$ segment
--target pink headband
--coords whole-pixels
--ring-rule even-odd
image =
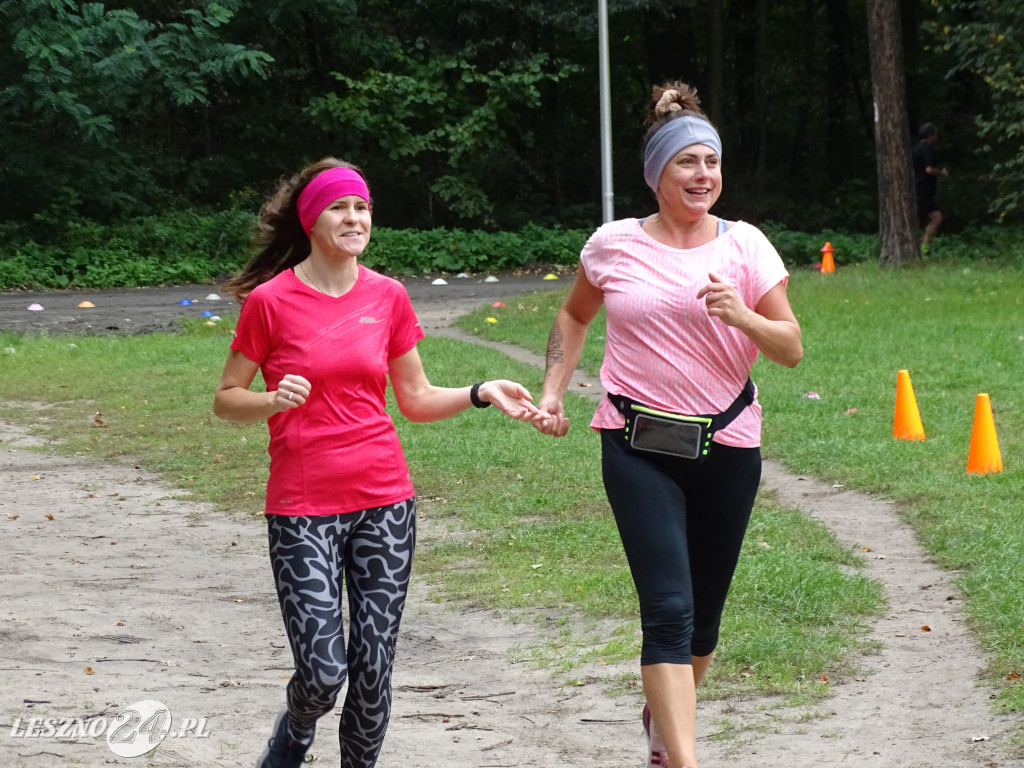
[[[359,173],[350,168],[330,168],[316,175],[300,193],[296,205],[301,224],[308,237],[320,213],[336,199],[349,195],[357,195],[369,203],[369,191],[365,181]]]

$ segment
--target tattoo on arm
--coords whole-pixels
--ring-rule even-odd
[[[549,337],[546,355],[546,367],[550,368],[563,362],[564,358],[564,354],[562,348],[563,338],[563,334],[556,320],[553,325]]]

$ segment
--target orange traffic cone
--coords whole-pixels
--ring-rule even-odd
[[[1003,466],[999,449],[989,397],[987,393],[977,394],[971,441],[967,465],[967,474],[984,474],[1002,472]]]
[[[899,439],[924,441],[925,435],[921,419],[910,378],[907,370],[899,370],[898,375],[893,436]]]
[[[821,250],[823,254],[821,265],[821,273],[833,273],[835,270],[833,256],[833,251],[835,251],[828,240],[825,245]]]

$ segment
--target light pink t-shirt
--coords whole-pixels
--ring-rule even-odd
[[[266,513],[295,516],[341,514],[393,504],[412,497],[414,492],[405,458],[391,418],[385,411],[388,361],[409,352],[424,335],[404,287],[399,282],[361,266],[355,287],[342,297],[330,297],[305,285],[288,269],[254,289],[243,304],[231,348],[259,364],[268,390],[275,390],[285,374],[299,374],[311,382],[311,394],[306,403],[269,417],[270,476],[267,484]]]
[[[740,221],[701,248],[682,250],[663,245],[643,231],[638,219],[625,219],[604,225],[591,236],[580,255],[588,280],[602,291],[607,315],[605,356],[599,377],[607,392],[626,395],[654,408],[693,416],[723,412],[741,392],[759,351],[743,333],[708,315],[704,301],[696,298],[699,289],[709,282],[708,272],[714,272],[733,285],[746,305],[753,309],[764,294],[789,276],[776,250],[758,229]],[[714,441],[734,447],[760,446],[761,406],[755,399],[728,427],[715,434]],[[624,427],[624,419],[607,398],[603,398],[591,424],[594,429]]]

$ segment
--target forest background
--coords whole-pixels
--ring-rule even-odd
[[[325,155],[341,156],[364,168],[376,200],[377,266],[412,269],[505,268],[499,250],[554,263],[572,263],[586,234],[602,222],[597,4],[591,0],[250,0],[139,0],[101,4],[51,0],[2,0],[0,17],[0,234],[6,242],[0,288],[208,280],[199,262],[241,259],[259,203],[280,178]],[[762,225],[786,258],[786,232],[827,233],[844,244],[846,258],[867,257],[880,215],[866,0],[608,0],[615,217],[648,214],[654,203],[641,175],[642,121],[651,84],[676,77],[694,84],[724,140],[725,187],[716,214]],[[928,120],[940,126],[939,160],[952,174],[939,185],[946,234],[982,232],[994,249],[1024,222],[1024,0],[885,0],[899,5],[907,90],[907,134]],[[153,275],[116,273],[119,257],[153,248]],[[419,264],[386,254],[422,250],[426,232],[436,256]],[[808,260],[818,255],[816,235],[799,247]]]

